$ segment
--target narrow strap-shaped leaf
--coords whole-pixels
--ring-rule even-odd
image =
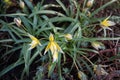
[[[0,72],[0,78],[2,76],[11,70],[20,65],[24,63],[24,60],[23,62],[20,58],[19,60],[12,64],[7,67]]]

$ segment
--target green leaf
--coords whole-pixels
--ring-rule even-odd
[[[21,20],[22,21],[24,26],[30,34],[31,31],[32,33],[32,29],[30,23],[30,19],[27,18],[29,17],[20,16]]]
[[[10,16],[8,17],[20,16],[20,15],[23,16],[28,16],[26,14],[20,13],[15,13],[11,14],[0,14],[0,18],[2,16]]]
[[[29,63],[31,55],[31,52],[27,49],[30,47],[26,44],[24,44],[21,52],[22,52],[25,64],[25,67],[24,68],[27,75],[29,75],[29,70],[30,66]]]
[[[11,70],[20,65],[24,63],[24,61],[20,59],[19,60],[12,64],[7,67],[0,72],[0,78],[2,76]]]
[[[33,5],[30,0],[24,0],[24,1],[31,10],[33,9]]]
[[[94,75],[93,70],[92,69],[88,63],[84,60],[81,58],[80,59],[85,65],[88,70],[91,74],[93,77]]]
[[[99,12],[99,11],[103,9],[114,2],[118,0],[112,0],[107,3],[103,5],[99,8],[94,11],[91,15],[91,17],[92,17]]]
[[[22,45],[21,45],[17,47],[14,47],[10,50],[3,54],[1,58],[2,58],[9,54],[18,50],[22,48]]]
[[[61,16],[65,16],[65,15],[59,12],[51,10],[41,10],[36,12],[35,12],[31,14],[30,14],[29,18],[35,15],[40,14],[51,14]]]
[[[110,38],[109,37],[103,38],[104,37],[98,38],[94,38],[91,37],[87,38],[77,38],[73,40],[84,41],[88,41],[89,42],[99,40],[120,40],[120,37]]]
[[[13,42],[13,40],[11,39],[2,39],[1,41],[0,39],[0,43],[9,42]]]
[[[53,72],[56,65],[56,62],[55,62],[51,64],[49,69],[48,76],[49,78]]]
[[[69,12],[68,12],[66,7],[65,6],[60,0],[56,0],[61,6],[67,15],[69,15]]]

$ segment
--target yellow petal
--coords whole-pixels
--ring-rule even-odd
[[[60,51],[61,48],[59,46],[55,41],[54,43],[56,47],[57,51]]]
[[[32,39],[30,40],[34,40],[37,41],[39,40],[30,34],[27,35]]]
[[[109,21],[107,20],[111,17],[109,16],[102,21]]]
[[[53,62],[57,62],[58,60],[58,52],[56,50],[53,54]]]
[[[30,40],[36,41],[41,47],[41,44],[39,40],[35,37],[29,34],[29,37],[32,39]]]
[[[56,47],[58,52],[64,53],[59,45],[55,42]]]
[[[33,40],[30,44],[30,48],[27,50],[30,50],[34,48],[38,45],[38,43],[34,41]]]
[[[107,22],[110,17],[110,16],[105,19],[100,23],[102,25],[100,26],[106,27],[110,26],[109,25]]]
[[[49,41],[54,41],[54,39],[53,34],[50,34],[49,39]]]
[[[104,22],[101,22],[102,27],[105,28],[103,27],[108,27],[109,25],[107,21],[102,21]]]
[[[51,49],[52,55],[56,50],[57,52],[57,46],[56,48],[55,42],[51,42],[50,51]]]
[[[50,49],[51,43],[48,43],[48,44],[45,50],[44,54],[44,56],[49,49]]]
[[[57,48],[53,41],[51,42],[49,42],[45,50],[44,55],[50,48],[50,50],[52,54],[56,51],[57,51]]]

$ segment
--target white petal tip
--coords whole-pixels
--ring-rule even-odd
[[[116,25],[116,23],[112,21],[108,21],[108,23],[111,27],[112,26]]]

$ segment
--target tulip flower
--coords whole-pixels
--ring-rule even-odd
[[[34,48],[38,45],[42,46],[41,45],[41,44],[39,40],[37,38],[30,34],[27,35],[31,38],[32,42],[28,45],[30,45],[29,51],[30,50]]]
[[[103,29],[104,31],[104,37],[106,37],[106,29],[108,29],[112,31],[112,29],[108,26],[114,26],[116,24],[112,21],[108,20],[110,17],[111,16],[108,17],[101,22],[100,24]],[[102,29],[98,30],[101,31]]]
[[[46,52],[50,49],[51,52],[53,57],[53,62],[57,62],[58,60],[58,52],[59,52],[63,53],[62,49],[60,47],[55,41],[53,35],[54,34],[50,34],[49,38],[49,42],[45,50],[44,54],[46,54]]]
[[[107,29],[112,30],[112,29],[108,27],[110,26],[114,26],[116,24],[112,21],[107,20],[111,17],[110,16],[108,17],[101,22],[100,24],[103,29]]]

